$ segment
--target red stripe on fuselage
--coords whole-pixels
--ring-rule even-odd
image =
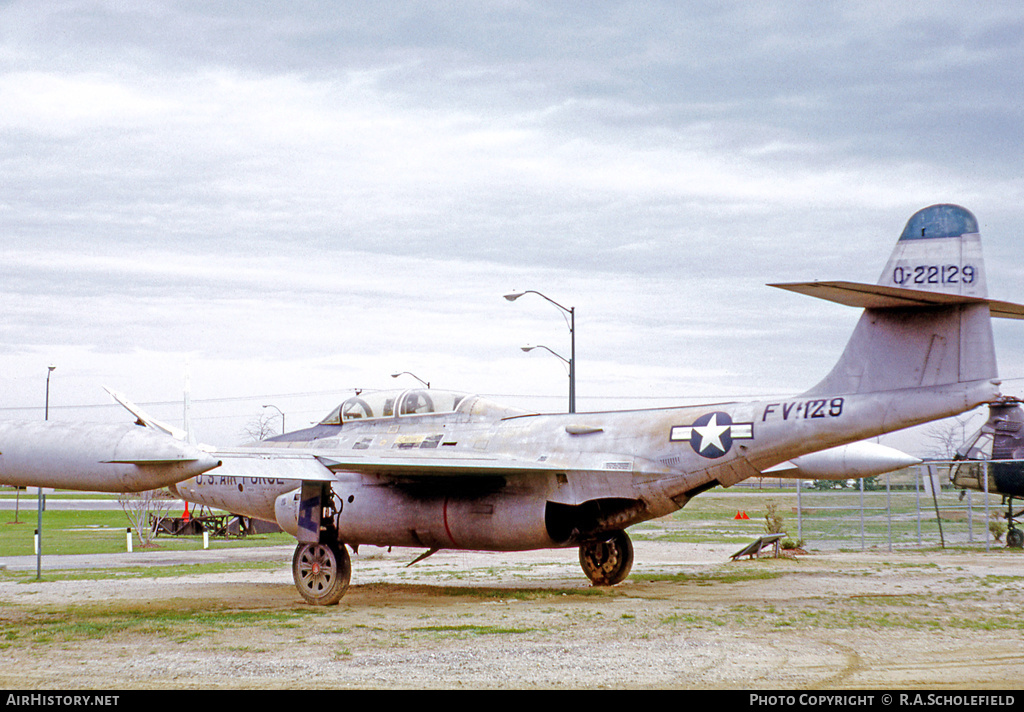
[[[443,508],[443,518],[445,530],[447,535],[453,546],[457,546],[457,543],[454,538],[450,529],[448,519],[448,498],[446,497],[444,501]]]

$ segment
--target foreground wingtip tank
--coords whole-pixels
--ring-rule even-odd
[[[218,466],[219,461],[211,455],[162,433],[132,424],[124,425],[87,423],[0,421],[0,484],[120,493],[157,489],[194,477]]]

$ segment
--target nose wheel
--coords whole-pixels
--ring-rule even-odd
[[[324,606],[337,604],[349,586],[351,575],[351,561],[345,545],[328,543],[308,544],[299,543],[296,548],[292,564],[294,582],[301,596],[310,604]]]
[[[606,533],[605,538],[588,541],[580,545],[579,556],[582,569],[595,586],[610,586],[621,582],[629,575],[633,561],[633,547],[630,539],[624,531]]]

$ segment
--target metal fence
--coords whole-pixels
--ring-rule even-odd
[[[836,483],[819,483],[813,486],[805,480],[796,490],[794,510],[796,529],[794,537],[792,517],[788,517],[790,536],[816,549],[855,549],[913,547],[975,547],[989,549],[1006,547],[1007,508],[1001,496],[982,491],[957,489],[950,482],[950,467],[956,467],[955,463],[929,463],[875,478],[867,482],[859,480],[851,487]]]

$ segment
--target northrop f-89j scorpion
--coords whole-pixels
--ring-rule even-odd
[[[864,439],[957,414],[1001,398],[990,317],[1024,318],[1024,306],[988,300],[977,219],[967,209],[953,205],[933,205],[911,216],[877,284],[814,282],[771,285],[864,310],[837,364],[821,381],[801,395],[786,399],[609,412],[539,414],[499,405],[477,396],[429,388],[363,393],[346,400],[317,425],[271,438],[254,447],[207,451],[214,463],[200,460],[205,452],[192,452],[192,465],[205,471],[171,486],[185,500],[276,523],[299,540],[293,559],[294,582],[305,601],[322,606],[337,603],[350,583],[352,551],[363,545],[417,547],[427,555],[442,549],[502,551],[578,547],[581,567],[595,585],[614,585],[628,576],[634,558],[627,527],[669,514],[709,488],[732,485],[770,470],[772,475],[818,478],[864,477],[908,464],[900,454]],[[0,480],[19,474],[4,466],[9,443],[0,431]],[[171,432],[122,398],[141,424]]]

